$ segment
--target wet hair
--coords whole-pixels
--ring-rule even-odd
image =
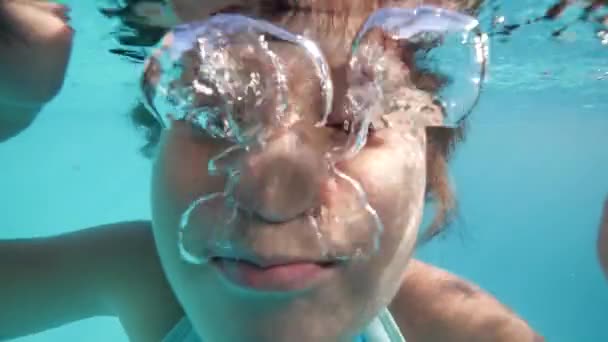
[[[167,33],[168,29],[146,24],[145,19],[135,14],[134,9],[135,5],[141,2],[150,2],[164,4],[171,0],[106,0],[111,5],[99,8],[100,13],[110,19],[117,19],[119,24],[112,33],[114,37],[121,46],[111,49],[110,52],[134,62],[142,62],[147,58],[146,50],[141,48],[154,46]],[[253,8],[246,11],[253,14],[262,12],[273,13],[291,11],[321,11],[325,12],[362,11],[370,11],[396,1],[392,0],[355,1],[345,0],[321,1],[317,0],[259,0],[251,2]],[[476,10],[484,0],[458,0],[453,3],[460,3],[460,7]],[[218,12],[227,12],[244,11],[244,9],[237,6],[228,6]],[[440,4],[446,0],[426,0],[426,4]]]
[[[497,42],[508,43],[510,37],[521,28],[539,23],[556,22],[558,18],[564,14],[567,9],[579,3],[569,0],[556,0],[553,5],[549,6],[542,15],[526,19],[520,22],[515,22],[504,25],[496,23],[488,30],[489,37],[497,37]],[[575,19],[552,28],[551,37],[558,38],[575,25],[584,22],[597,23],[601,27],[596,30],[596,34],[606,28],[601,24],[604,19],[602,15],[602,9],[608,8],[608,2],[605,0],[590,0],[585,2],[581,12]],[[490,17],[497,18],[502,10],[503,2],[496,0],[488,0],[489,13],[491,13]]]
[[[147,56],[144,48],[154,46],[169,31],[165,28],[162,28],[147,24],[144,18],[139,16],[134,13],[134,6],[140,2],[166,3],[166,0],[126,0],[122,1],[116,0],[111,0],[111,6],[98,8],[101,14],[110,19],[117,19],[118,25],[112,33],[113,36],[120,45],[120,47],[112,48],[110,52],[128,59],[135,62],[143,62]]]
[[[120,24],[113,33],[116,39],[122,46],[118,48],[112,48],[110,52],[119,55],[136,62],[142,62],[146,57],[146,52],[140,48],[155,45],[168,30],[146,24],[144,20],[136,15],[133,10],[135,4],[141,1],[163,3],[169,0],[109,0],[115,6],[100,8],[100,12],[106,17],[118,19]],[[269,11],[283,11],[288,10],[337,12],[338,11],[369,11],[379,7],[399,3],[399,0],[377,0],[365,1],[335,0],[331,1],[311,0],[258,0],[254,2],[257,9],[252,12]],[[568,8],[573,4],[568,0],[557,0],[554,4],[546,9],[543,15],[517,23],[513,23],[502,26],[495,25],[488,30],[488,36],[497,37],[499,42],[508,42],[510,37],[522,27],[543,22],[555,21]],[[464,12],[474,15],[478,13],[482,5],[488,7],[492,17],[498,17],[501,10],[502,2],[495,0],[424,0],[425,4],[444,6],[451,5],[458,8],[464,8]],[[599,7],[605,6],[605,0],[590,0],[576,21],[564,25],[552,31],[552,37],[559,37],[568,29],[577,22],[588,22],[606,20],[602,18],[592,18],[593,12],[599,12]],[[5,25],[6,20],[0,20],[0,40],[5,32],[11,33]],[[239,8],[228,8],[228,11],[234,10]]]
[[[435,218],[424,232],[420,242],[425,242],[444,231],[455,216],[456,210],[456,202],[448,175],[448,163],[458,143],[464,139],[465,134],[465,121],[461,121],[461,125],[455,128],[435,127],[427,128],[428,145],[427,152],[427,183],[426,198],[435,204]],[[314,11],[293,10],[271,16],[273,21],[292,30],[314,27],[319,43],[325,46],[326,53],[338,53],[347,54],[350,50],[350,43],[358,28],[363,23],[355,21],[355,25],[349,25],[349,15],[338,15],[325,12],[315,14]],[[161,132],[161,125],[146,108],[142,103],[137,103],[131,112],[131,119],[136,126],[142,129],[146,137],[146,144],[141,148],[144,155],[151,157],[160,138]],[[449,78],[420,69],[410,73],[411,80],[418,89],[425,90],[432,93],[438,92],[441,88],[449,83]]]

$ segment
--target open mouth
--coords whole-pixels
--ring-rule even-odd
[[[255,262],[247,260],[219,257],[211,258],[211,264],[217,268],[227,281],[240,288],[246,289],[258,292],[290,292],[307,290],[314,287],[335,272],[339,265],[339,262],[329,261],[281,261]]]

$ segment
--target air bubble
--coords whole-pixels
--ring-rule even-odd
[[[324,112],[330,112],[333,101],[333,86],[326,61],[316,45],[305,38],[291,33],[271,24],[239,15],[218,15],[206,21],[186,24],[176,27],[169,36],[170,43],[163,46],[154,54],[153,61],[159,65],[155,80],[151,75],[144,75],[142,86],[146,105],[158,118],[165,127],[170,127],[172,120],[181,120],[187,118],[214,137],[229,139],[242,145],[263,137],[264,130],[285,124],[285,112],[288,106],[289,92],[284,62],[271,45],[278,42],[292,45],[305,53],[316,69],[324,103]]]
[[[371,50],[371,45],[378,44],[377,40],[369,39],[370,34],[375,30],[380,30],[395,43],[396,47],[404,54],[413,54],[409,67],[412,74],[418,76],[411,87],[434,92],[436,102],[441,103],[444,114],[444,126],[456,126],[467,116],[477,103],[485,76],[489,54],[488,37],[479,30],[479,22],[475,19],[463,14],[430,6],[424,6],[415,9],[393,8],[380,9],[368,19],[353,45],[353,58],[377,67],[383,65],[378,58],[360,57],[366,54],[365,50]],[[375,78],[378,87],[385,96],[391,90],[386,88],[386,78]],[[378,75],[386,74],[380,70],[376,70]],[[425,122],[424,117],[420,121]]]
[[[282,153],[298,153],[299,159],[314,158],[314,186],[329,182],[337,185],[331,195],[341,196],[338,204],[317,203],[301,215],[305,219],[297,234],[306,234],[315,244],[307,247],[326,259],[345,260],[371,257],[381,248],[384,225],[360,182],[336,166],[341,161],[354,157],[364,148],[371,128],[391,129],[393,125],[430,125],[432,116],[443,110],[445,125],[457,125],[475,105],[483,82],[488,55],[487,38],[478,31],[478,22],[471,17],[433,7],[426,6],[414,9],[385,8],[374,13],[362,27],[353,44],[347,71],[344,113],[344,139],[335,144],[316,142],[313,132],[325,132],[335,129],[326,127],[334,113],[334,87],[328,62],[315,42],[270,23],[237,15],[218,15],[206,21],[185,24],[174,28],[147,62],[141,84],[144,103],[165,129],[171,129],[174,121],[184,121],[227,147],[207,159],[207,177],[214,177],[225,184],[221,190],[197,195],[183,213],[178,231],[180,255],[188,263],[205,264],[214,254],[229,255],[246,226],[264,221],[251,208],[245,210],[237,194],[244,177],[265,177],[263,171],[253,175],[241,172],[251,159],[270,152],[274,142],[285,137]],[[310,108],[294,108],[290,102],[292,94],[297,93],[298,79],[293,80],[281,46],[295,49],[303,58],[297,64],[309,65],[318,87],[320,102],[315,120],[310,120]],[[405,117],[389,118],[387,113],[401,111]],[[433,89],[429,89],[428,81],[444,82]],[[442,104],[441,110],[428,105],[434,101]],[[423,154],[413,154],[412,159],[421,160]],[[264,222],[269,226],[283,224],[279,222]],[[284,170],[269,169],[268,175]],[[273,167],[281,163],[268,163]]]

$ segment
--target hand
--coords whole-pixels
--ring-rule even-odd
[[[0,108],[0,141],[16,134],[30,123],[43,105],[55,97],[62,87],[72,48],[73,32],[68,23],[69,9],[65,6],[50,2],[34,0],[0,0],[0,20],[4,21],[2,28],[7,28],[0,38]]]
[[[61,89],[71,50],[73,31],[68,24],[68,8],[58,4],[42,1],[9,0],[0,3],[0,8],[5,14],[8,23],[13,29],[14,35],[4,42],[0,42],[0,72],[3,76],[0,82],[0,99],[4,102],[9,101],[13,104],[27,105],[38,105],[46,103],[54,97]]]

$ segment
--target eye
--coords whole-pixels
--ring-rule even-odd
[[[226,120],[225,116],[219,114],[219,111],[212,111],[209,109],[199,111],[196,113],[190,114],[183,118],[182,121],[186,122],[194,132],[198,135],[214,138],[224,139],[230,137],[230,123]]]
[[[343,133],[347,135],[355,133],[358,129],[358,127],[354,127],[352,120],[346,119],[339,121],[335,121],[329,120],[326,126],[335,130]],[[367,128],[367,133],[366,133],[368,137],[372,136],[375,132],[374,125],[370,123]]]
[[[344,121],[339,121],[335,122],[329,121],[328,122],[326,126],[335,130],[346,133],[346,134],[350,133],[350,129],[351,123],[349,120],[342,120]]]

